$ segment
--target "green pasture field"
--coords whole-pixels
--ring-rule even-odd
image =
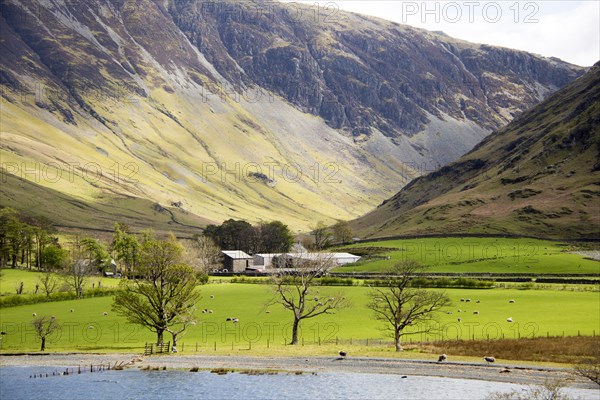
[[[15,295],[17,287],[23,282],[23,295],[34,294],[36,285],[40,285],[38,294],[43,294],[43,287],[39,280],[45,273],[33,271],[16,269],[2,269],[0,272],[0,295]],[[120,280],[115,278],[110,278],[98,276],[91,276],[86,279],[85,288],[91,288],[92,284],[97,288],[100,281],[101,286],[106,288],[118,286]],[[63,276],[56,274],[54,274],[59,281],[58,288],[63,284]]]
[[[492,238],[450,237],[448,238],[425,238],[377,241],[354,244],[338,248],[342,251],[351,251],[358,248],[381,247],[387,249],[371,258],[367,255],[359,262],[336,268],[335,272],[381,272],[402,260],[415,260],[429,267],[431,272],[459,273],[525,273],[534,275],[555,274],[600,274],[600,262],[586,258],[580,255],[569,253],[571,245],[559,242],[521,238]]]
[[[202,353],[269,354],[320,354],[338,346],[364,346],[369,354],[374,350],[391,352],[390,341],[380,329],[381,325],[371,319],[371,313],[366,307],[369,289],[364,287],[317,287],[312,295],[321,297],[341,294],[352,302],[352,307],[333,314],[302,321],[301,337],[306,349],[283,346],[289,338],[291,322],[290,313],[277,305],[265,306],[272,295],[269,286],[252,284],[212,283],[201,287],[202,298],[198,305],[199,324],[188,329],[187,333],[179,338],[179,349],[185,353],[198,351]],[[523,338],[527,337],[593,335],[600,334],[600,305],[598,292],[579,292],[543,290],[494,289],[481,290],[449,289],[445,291],[454,303],[440,314],[440,330],[437,335],[413,335],[404,342],[463,339]],[[47,351],[141,352],[145,342],[155,342],[155,334],[139,326],[131,325],[111,311],[112,297],[102,297],[11,307],[0,309],[0,329],[6,333],[2,338],[2,351],[39,351],[39,343],[31,327],[32,315],[55,315],[62,328],[48,339]],[[225,319],[240,318],[237,324]],[[165,333],[165,340],[170,340],[170,334]],[[506,322],[510,316],[514,322]],[[201,313],[205,309],[213,312]]]

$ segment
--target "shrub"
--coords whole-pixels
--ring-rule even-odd
[[[492,288],[496,285],[494,281],[484,280],[480,280],[469,278],[460,277],[458,278],[448,278],[444,277],[438,278],[416,277],[411,280],[410,287],[429,288],[455,288],[478,289],[483,289]],[[384,286],[386,281],[378,279],[365,281],[364,285],[366,286],[377,287]]]
[[[320,285],[325,286],[353,286],[354,282],[352,278],[327,277],[323,277],[319,279],[319,281]]]
[[[10,307],[47,302],[71,300],[77,299],[75,292],[56,292],[46,296],[45,294],[31,295],[18,295],[4,296],[0,297],[0,308]],[[84,290],[83,298],[101,297],[114,295],[118,289],[114,288],[97,288],[93,289]]]

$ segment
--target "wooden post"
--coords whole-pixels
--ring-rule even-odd
[[[195,347],[195,351],[198,352],[198,342],[196,342]]]
[[[267,338],[267,348],[271,347],[270,346],[269,338]]]
[[[181,350],[183,353],[184,349],[184,342],[182,342],[182,346]]]
[[[217,344],[215,340],[214,345],[214,351],[218,350],[217,349]]]

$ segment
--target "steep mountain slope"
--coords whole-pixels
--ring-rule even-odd
[[[553,95],[549,99],[525,113],[506,127],[491,135],[470,152],[455,162],[435,172],[416,179],[372,212],[353,222],[353,226],[364,236],[377,237],[404,234],[419,234],[471,232],[522,234],[544,237],[565,238],[600,238],[600,61],[585,75]]]
[[[361,214],[398,190],[410,179],[462,155],[492,131],[584,72],[584,68],[522,52],[462,42],[445,36],[358,15],[305,6],[258,2],[240,2],[92,0],[83,2],[59,0],[2,1],[0,79],[2,98],[0,153],[3,174],[11,174],[89,204],[100,204],[99,210],[110,210],[110,203],[124,196],[175,207],[215,222],[230,217],[253,220],[283,219],[296,229],[303,229],[317,220],[347,219]],[[3,187],[0,204],[26,209],[15,188]],[[147,211],[140,216],[139,224],[153,225]]]

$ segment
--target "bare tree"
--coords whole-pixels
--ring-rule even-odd
[[[591,356],[582,362],[575,366],[575,372],[579,375],[585,378],[589,379],[599,385],[600,385],[600,347],[598,347],[596,343],[591,346]]]
[[[47,297],[51,297],[49,296],[56,290],[58,285],[58,281],[55,275],[56,274],[50,273],[52,272],[47,272],[38,278],[38,279]]]
[[[84,288],[90,268],[88,260],[82,259],[78,259],[69,266],[65,273],[63,277],[64,282],[68,285],[70,289],[74,291],[78,299],[83,297]]]
[[[367,307],[373,311],[373,318],[384,323],[385,329],[389,331],[394,339],[396,351],[402,351],[401,338],[405,335],[431,332],[434,328],[433,322],[438,311],[442,308],[450,305],[450,300],[444,292],[420,289],[411,287],[410,282],[416,274],[424,271],[425,267],[414,261],[409,260],[397,264],[389,270],[385,278],[383,287],[373,289],[369,294],[371,300]],[[415,327],[418,329],[405,332],[406,327]]]
[[[192,267],[196,270],[203,273],[208,273],[213,269],[220,265],[220,260],[221,254],[220,249],[216,244],[213,239],[204,235],[195,237],[192,241],[187,241],[183,243],[184,251],[184,262]]]
[[[332,265],[331,259],[323,257],[312,260],[297,260],[295,268],[282,270],[271,277],[271,284],[275,293],[273,299],[266,305],[281,304],[285,310],[290,310],[293,314],[293,319],[291,345],[298,345],[298,336],[301,320],[313,318],[323,314],[333,314],[337,310],[348,307],[350,305],[341,292],[333,296],[326,296],[322,299],[313,291],[313,287],[318,287],[319,283],[318,278],[329,271]]]
[[[190,306],[186,309],[179,312],[166,328],[167,332],[171,333],[172,339],[172,351],[176,353],[177,340],[179,335],[185,334],[186,329],[190,326],[196,325],[197,321],[195,314],[196,308],[194,303],[190,302],[188,303]]]
[[[564,390],[567,386],[567,382],[562,380],[547,380],[541,385],[529,385],[526,389],[514,390],[510,392],[493,392],[486,397],[486,400],[572,400],[573,398],[566,394]]]
[[[328,228],[323,221],[319,221],[317,224],[311,227],[311,233],[313,237],[314,241],[314,245],[317,250],[320,250],[330,245],[331,244],[332,234]]]
[[[342,244],[347,244],[351,242],[353,234],[351,227],[347,221],[338,221],[333,227],[333,233],[334,239],[337,243]]]
[[[37,335],[41,341],[41,347],[40,351],[45,351],[45,347],[46,339],[52,332],[59,328],[59,325],[54,316],[37,316],[33,318],[32,324]]]

